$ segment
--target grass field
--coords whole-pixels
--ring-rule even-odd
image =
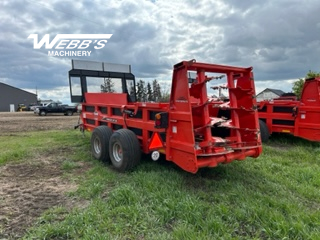
[[[284,136],[278,136],[265,145],[263,154],[257,159],[248,158],[244,161],[223,165],[210,169],[202,169],[195,175],[190,174],[165,161],[156,162],[146,159],[133,171],[123,174],[115,172],[110,165],[104,164],[93,159],[90,153],[90,133],[83,137],[78,131],[48,131],[0,137],[0,149],[6,149],[0,153],[0,166],[30,161],[37,154],[56,154],[51,148],[65,150],[57,152],[64,157],[60,164],[64,178],[77,184],[77,188],[68,192],[67,195],[73,202],[72,206],[61,205],[51,208],[42,214],[26,232],[24,239],[320,239],[320,144]],[[85,163],[86,169],[79,174],[79,170]]]

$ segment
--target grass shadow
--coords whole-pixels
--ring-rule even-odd
[[[278,147],[284,147],[297,146],[316,147],[320,147],[320,143],[319,142],[311,141],[298,137],[288,134],[277,133],[273,133],[270,138],[268,142],[266,144],[271,146]]]

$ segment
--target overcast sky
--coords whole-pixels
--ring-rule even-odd
[[[132,65],[132,70],[137,79],[149,79],[171,80],[172,67],[175,63],[185,60],[195,59],[199,62],[204,62],[248,67],[253,65],[257,93],[267,87],[280,89],[286,92],[291,91],[293,81],[304,76],[309,70],[320,71],[319,57],[320,53],[320,0],[267,0],[263,1],[245,0],[200,0],[180,1],[158,0],[108,0],[61,1],[27,0],[0,0],[0,81],[16,87],[34,92],[37,87],[40,99],[50,99],[70,102],[68,83],[68,72],[71,68],[71,59],[76,57],[56,57],[48,56],[48,48],[33,49],[33,39],[27,38],[31,34],[38,34],[40,40],[45,34],[50,34],[50,41],[58,34],[113,34],[102,49],[92,49],[91,57],[77,57],[77,59],[118,63],[127,63]]]

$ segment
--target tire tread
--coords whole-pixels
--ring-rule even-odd
[[[141,153],[139,140],[138,140],[136,135],[131,130],[125,129],[120,129],[116,131],[115,131],[112,136],[110,142],[109,150],[110,154],[111,162],[113,162],[112,158],[113,158],[112,154],[113,142],[118,140],[121,144],[123,153],[123,161],[118,167],[117,165],[119,164],[113,164],[114,166],[118,171],[123,172],[133,168],[139,164],[141,157]]]
[[[95,128],[92,133],[91,140],[91,149],[92,153],[94,152],[93,143],[94,139],[94,135],[98,135],[96,136],[99,137],[101,142],[101,152],[102,150],[101,156],[97,158],[96,156],[93,156],[97,159],[106,162],[110,161],[109,150],[109,143],[112,133],[112,129],[106,126],[104,126],[103,125]]]
[[[267,142],[269,140],[270,134],[267,126],[265,122],[261,120],[259,120],[260,131],[261,137],[261,141],[263,142]]]

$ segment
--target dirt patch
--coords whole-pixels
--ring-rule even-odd
[[[76,189],[77,186],[66,179],[63,175],[62,164],[65,159],[66,154],[74,149],[59,148],[60,149],[44,154],[35,155],[32,159],[27,159],[22,163],[14,164],[10,163],[0,167],[0,239],[16,239],[21,237],[25,234],[25,230],[32,225],[41,214],[46,210],[55,206],[63,206],[69,209],[75,204],[74,200],[66,196],[66,193]],[[17,135],[29,131],[61,130],[72,129],[77,123],[79,116],[65,116],[61,115],[47,116],[42,117],[35,115],[31,112],[20,112],[16,113],[0,113],[0,135],[5,136]],[[79,163],[79,168],[71,170],[75,172],[90,168],[86,163]]]
[[[73,201],[71,199],[66,197],[65,193],[76,189],[76,185],[72,184],[61,177],[62,173],[61,167],[62,159],[42,159],[32,159],[32,164],[25,163],[17,164],[8,164],[0,168],[0,227],[0,238],[8,238],[12,239],[21,237],[25,233],[25,229],[31,226],[35,219],[41,215],[46,210],[52,207],[60,205],[71,205],[67,202]]]
[[[30,131],[58,130],[73,129],[75,125],[77,125],[79,118],[79,113],[72,116],[65,116],[61,114],[42,116],[37,115],[32,112],[0,112],[0,135],[8,135],[8,133],[14,133]]]

